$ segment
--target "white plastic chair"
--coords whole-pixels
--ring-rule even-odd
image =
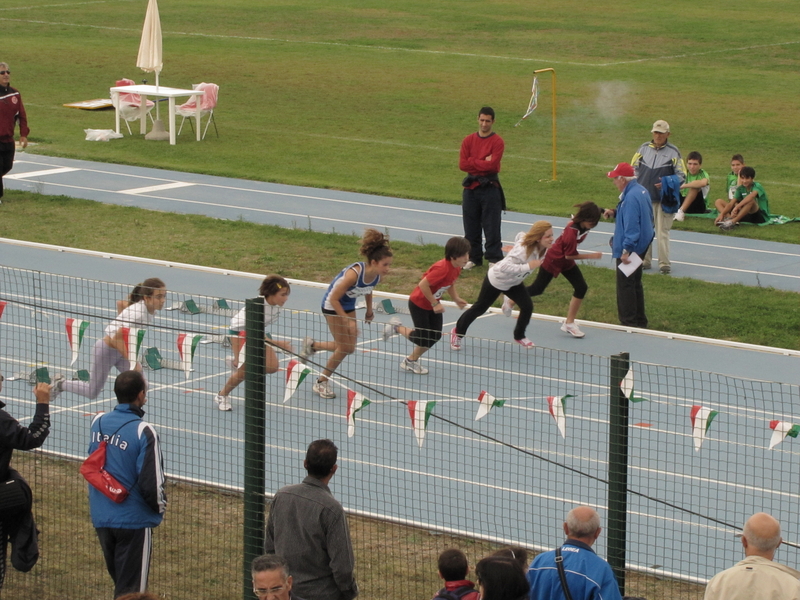
[[[132,93],[119,93],[117,99],[118,105],[115,105],[120,115],[124,120],[130,134],[132,134],[129,122],[140,120],[141,114],[140,110],[141,106],[141,95]],[[116,82],[116,87],[135,85],[135,81],[128,79],[121,79]],[[153,119],[150,112],[156,104],[148,99],[146,109],[152,123]]]
[[[205,91],[204,95],[200,96],[200,118],[208,114],[208,117],[201,139],[205,138],[209,126],[213,121],[217,138],[219,136],[214,117],[214,110],[217,104],[219,88],[217,84],[203,82],[198,84],[193,84],[192,89]],[[197,106],[195,100],[191,100],[176,108],[176,114],[181,115],[182,119],[179,129],[178,134],[180,134],[185,121],[188,117],[192,131],[194,131],[192,122],[197,112]]]

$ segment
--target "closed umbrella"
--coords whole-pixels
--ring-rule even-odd
[[[136,66],[147,72],[155,72],[156,78],[156,86],[159,87],[159,75],[163,67],[162,48],[162,35],[157,0],[149,0],[142,33]],[[146,139],[157,140],[164,140],[169,138],[169,134],[165,131],[163,123],[160,119],[160,105],[156,102],[157,116],[153,129]]]

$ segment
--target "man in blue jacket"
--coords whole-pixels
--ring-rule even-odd
[[[570,511],[563,525],[564,532],[567,538],[559,550],[563,561],[565,583],[568,587],[573,600],[622,600],[618,584],[608,563],[597,555],[591,548],[601,533],[600,518],[595,510],[587,506],[581,506]],[[529,600],[561,600],[566,597],[556,561],[557,550],[538,555],[529,568],[527,576],[530,586]]]
[[[636,181],[633,167],[627,163],[619,163],[614,170],[607,174],[620,192],[620,200],[616,208],[605,210],[605,217],[616,217],[615,230],[612,240],[612,256],[616,261],[616,281],[618,314],[621,325],[646,328],[649,323],[646,316],[642,277],[643,268],[641,264],[628,276],[618,268],[621,263],[629,264],[631,254],[636,253],[640,258],[644,257],[654,238],[653,215],[653,207],[647,190]]]
[[[101,545],[108,571],[115,583],[115,598],[128,593],[146,591],[152,544],[152,529],[161,523],[167,503],[164,487],[165,479],[159,438],[152,426],[143,420],[143,407],[146,402],[146,383],[140,372],[127,371],[120,374],[115,381],[114,390],[118,403],[113,411],[96,416],[91,425],[90,454],[96,450],[102,440],[107,442],[105,469],[129,491],[129,496],[122,503],[116,503],[94,487],[89,486],[89,499],[92,522]]]

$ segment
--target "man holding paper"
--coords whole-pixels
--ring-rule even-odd
[[[648,323],[645,311],[644,293],[642,283],[642,258],[654,239],[653,210],[649,194],[645,188],[636,181],[633,167],[627,163],[619,163],[607,176],[613,180],[614,184],[620,192],[620,201],[615,209],[606,209],[604,217],[616,217],[615,230],[611,244],[613,257],[617,263],[616,279],[618,315],[621,325],[646,328]]]

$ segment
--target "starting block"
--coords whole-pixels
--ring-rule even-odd
[[[161,355],[157,347],[152,347],[144,350],[142,365],[152,370],[168,369],[184,371],[180,361],[168,359],[164,359]]]
[[[176,303],[164,310],[179,310],[184,313],[194,315],[203,313],[210,314],[216,314],[229,317],[235,316],[239,311],[230,307],[224,298],[220,298],[210,305],[198,304],[192,299],[188,299],[184,301]]]
[[[217,335],[205,335],[203,339],[200,342],[200,344],[205,344],[216,343],[220,344],[224,348],[228,348],[231,346],[229,334],[219,334]]]
[[[34,386],[38,383],[44,383],[51,384],[52,380],[47,367],[41,367],[31,371],[24,371],[18,372],[6,378],[7,381],[15,381],[22,380],[26,381],[29,385]],[[72,380],[84,381],[88,382],[91,378],[88,370],[83,369],[77,371]]]
[[[373,302],[373,311],[378,313],[387,314],[410,314],[408,307],[395,307],[393,304],[391,299],[387,298],[382,300]]]

